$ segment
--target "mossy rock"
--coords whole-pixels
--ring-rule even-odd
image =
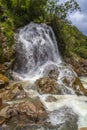
[[[0,75],[0,88],[2,88],[9,84],[9,79],[5,76],[1,74]]]

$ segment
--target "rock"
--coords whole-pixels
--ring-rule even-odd
[[[70,64],[70,65],[73,69],[78,75],[79,76],[87,76],[87,60],[84,59],[78,56],[74,53],[71,53],[71,57],[65,57],[65,59],[66,63]]]
[[[80,128],[79,130],[87,130],[87,128],[85,126],[84,128]]]
[[[78,95],[86,95],[87,97],[87,89],[85,88],[84,87],[81,82],[79,78],[77,77],[76,77],[72,85],[72,88],[76,91],[74,92]]]
[[[2,105],[2,98],[0,98],[0,108]]]
[[[72,109],[65,106],[60,107],[58,110],[55,110],[51,112],[50,111],[49,117],[50,118],[46,121],[51,122],[52,125],[56,126],[56,129],[54,129],[55,130],[78,130],[78,123],[77,125],[78,119],[78,115],[75,113],[74,113]],[[53,130],[53,129],[51,128],[51,130]]]
[[[6,119],[4,117],[0,116],[0,125],[2,125],[5,121]]]
[[[54,70],[50,70],[49,75],[48,73],[48,77],[52,79],[57,80],[58,76],[58,71]]]
[[[46,99],[46,102],[56,102],[58,100],[56,98],[52,96],[48,96]]]
[[[9,105],[5,105],[7,106],[2,106],[2,108],[0,110],[0,116],[6,118],[7,118],[7,111],[9,107]]]
[[[27,96],[23,89],[21,84],[19,83],[14,83],[12,84],[8,87],[4,88],[6,89],[1,89],[0,94],[0,98],[1,96],[3,101],[4,100],[8,101],[18,99],[22,99],[26,97],[27,97]]]
[[[56,65],[49,63],[51,64],[46,65],[43,71],[43,77],[48,77],[52,79],[57,80],[58,78],[59,73],[58,68]]]
[[[9,72],[10,78],[14,80],[15,81],[20,81],[24,79],[17,73],[11,70]]]
[[[60,94],[61,92],[58,86],[58,82],[57,84],[56,80],[48,78],[49,77],[44,77],[39,79],[38,79],[35,84],[36,84],[38,90],[40,94],[48,94],[46,93],[55,94]]]
[[[68,87],[69,87],[74,90],[74,92],[78,95],[87,95],[87,89],[85,88],[84,88],[83,84],[82,84],[80,79],[78,78],[80,77],[74,77],[71,82],[66,78],[63,79],[63,83]]]
[[[9,84],[9,79],[5,76],[1,74],[0,75],[0,88],[2,88]]]
[[[39,124],[39,122],[42,122],[43,125],[45,121],[46,123],[46,120],[48,116],[47,112],[45,111],[44,107],[39,98],[34,98],[36,99],[30,99],[26,100],[23,102],[13,104],[13,107],[12,105],[8,107],[7,112],[6,110],[6,115],[8,119],[7,122],[8,126],[10,124],[8,123],[14,124],[14,122],[15,122],[17,126],[21,126],[22,125],[24,126],[28,124]]]

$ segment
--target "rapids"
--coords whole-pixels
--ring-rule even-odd
[[[53,31],[51,27],[50,27],[45,24],[40,24],[30,23],[30,24],[25,26],[25,27],[19,29],[18,31],[15,35],[15,39],[16,43],[14,47],[15,55],[15,61],[14,70],[19,78],[23,81],[27,80],[33,84],[36,80],[42,77],[46,77],[49,76],[50,71],[52,71],[56,72],[56,75],[57,83],[62,86],[66,88],[66,91],[63,90],[63,95],[62,95],[42,94],[42,95],[37,92],[36,90],[32,90],[32,86],[31,88],[25,87],[24,89],[27,94],[31,95],[32,98],[36,96],[38,96],[43,104],[44,104],[46,111],[51,114],[49,114],[49,118],[47,121],[51,123],[51,125],[55,127],[54,128],[50,128],[50,130],[76,130],[82,127],[87,127],[87,97],[83,95],[84,96],[76,96],[74,90],[71,88],[67,87],[67,86],[63,81],[65,78],[70,84],[68,85],[72,86],[73,83],[75,78],[78,77],[76,73],[72,70],[72,68],[65,63],[60,55],[58,48],[58,44],[56,40],[56,38]],[[45,101],[48,96],[52,96],[56,98],[56,101],[49,102]],[[87,85],[85,81],[84,82],[82,78],[81,79],[86,88],[87,86]],[[44,130],[44,128],[43,127],[38,130]]]

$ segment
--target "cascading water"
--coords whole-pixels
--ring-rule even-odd
[[[16,37],[18,44],[16,44],[17,56],[19,56],[16,68],[17,71],[19,68],[20,74],[21,72],[24,73],[29,73],[34,70],[34,71],[43,65],[51,61],[52,62],[56,63],[56,62],[60,63],[61,61],[61,60],[57,47],[57,43],[53,32],[51,28],[48,26],[44,24],[39,25],[37,24],[32,23],[28,25],[21,29],[20,30],[18,34],[16,34]],[[19,62],[20,60],[22,61],[20,62]],[[22,58],[22,60],[20,59]]]
[[[50,27],[45,24],[38,24],[30,23],[30,24],[26,26],[23,28],[19,29],[19,31],[15,36],[15,40],[16,38],[17,43],[14,48],[15,52],[16,61],[15,68],[14,70],[22,76],[23,76],[23,80],[24,78],[27,79],[37,77],[38,79],[38,76],[41,77],[48,73],[49,73],[50,70],[56,70],[60,76],[58,77],[62,79],[64,75],[65,76],[69,79],[77,76],[75,72],[72,69],[65,65],[64,64],[60,55],[59,52],[56,39],[53,31],[51,27]]]
[[[64,63],[59,53],[59,52],[56,39],[52,29],[48,26],[45,24],[40,24],[30,23],[30,24],[20,29],[19,30],[15,35],[16,43],[14,47],[15,53],[15,65],[14,70],[21,78],[23,80],[35,81],[35,80],[40,78],[41,77],[45,77],[49,76],[49,73],[53,71],[54,72],[56,72],[56,80],[57,82],[63,89],[61,93],[63,95],[56,95],[46,94],[41,95],[35,91],[33,90],[28,90],[28,85],[25,89],[25,90],[31,97],[37,95],[40,99],[46,108],[47,111],[50,112],[48,122],[51,122],[53,126],[58,126],[52,129],[53,130],[77,130],[77,125],[78,127],[78,128],[83,127],[87,127],[87,100],[85,96],[79,97],[75,96],[75,91],[71,87],[77,77],[77,74],[68,66]],[[46,102],[46,98],[50,95],[57,99],[57,101],[53,102]],[[74,114],[77,114],[75,118]],[[68,94],[73,94],[71,95],[66,95]],[[44,130],[44,128],[39,129]],[[78,120],[77,122],[77,118],[78,116]],[[66,124],[70,124],[70,126],[68,125]]]

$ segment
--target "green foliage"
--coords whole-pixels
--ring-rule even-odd
[[[85,40],[85,36],[82,35],[75,27],[71,27],[71,25],[67,24],[67,15],[69,12],[73,12],[75,10],[80,9],[79,6],[75,0],[68,0],[67,2],[60,4],[61,1],[59,0],[0,0],[0,30],[3,35],[7,38],[7,42],[9,49],[13,44],[14,43],[13,41],[14,31],[19,27],[23,26],[28,23],[32,21],[40,23],[43,22],[50,24],[53,28],[56,35],[60,51],[63,54],[69,55],[70,53],[69,52],[71,51],[77,53],[77,54],[83,56],[85,59],[86,57],[86,51],[87,37]],[[2,56],[3,54],[2,47],[0,44],[0,60]]]
[[[71,13],[75,10],[79,9],[80,11],[80,8],[78,4],[75,0],[70,0],[64,3],[60,4],[59,5],[60,0],[48,0],[47,11],[47,13],[50,20],[51,18],[51,20],[55,18],[53,17],[61,18],[62,19],[66,19],[67,18],[67,14],[70,13]]]
[[[87,37],[82,34],[76,27],[71,25],[72,24],[67,23],[64,21],[60,19],[60,20],[54,20],[54,22],[56,21],[56,25],[55,23],[52,25],[55,32],[56,32],[57,40],[59,43],[58,42],[59,48],[60,50],[63,55],[65,55],[70,56],[72,51],[74,53],[75,53],[79,56],[83,58],[87,59]]]
[[[82,47],[75,48],[74,52],[80,56],[81,57],[87,59],[87,46],[80,46]]]

